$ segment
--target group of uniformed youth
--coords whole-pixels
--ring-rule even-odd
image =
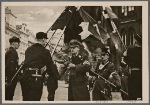
[[[9,43],[10,41],[10,47],[6,53],[5,56],[5,77],[6,83],[10,83],[11,84],[5,86],[5,100],[13,100],[14,93],[17,83],[18,76],[21,86],[22,91],[23,101],[40,101],[42,94],[43,88],[43,84],[45,80],[45,75],[48,75],[47,79],[48,101],[54,101],[55,93],[56,88],[57,89],[58,85],[58,81],[61,77],[60,73],[59,73],[56,65],[53,61],[49,50],[47,50],[45,46],[47,38],[47,34],[42,32],[38,32],[36,35],[37,43],[34,44],[28,48],[25,52],[25,59],[20,73],[18,73],[16,78],[14,78],[12,82],[11,80],[17,71],[19,67],[18,62],[18,55],[16,49],[18,49],[20,44],[20,42],[19,38],[14,37],[10,38]],[[114,64],[109,61],[109,59],[110,53],[105,49],[103,49],[101,53],[101,57],[102,61],[98,61],[95,72],[97,73],[104,78],[104,79],[102,79],[97,75],[91,73],[91,76],[86,75],[88,71],[90,75],[91,68],[91,64],[88,60],[89,55],[88,53],[80,42],[74,39],[69,42],[71,54],[70,60],[63,63],[64,65],[64,69],[69,71],[69,78],[68,97],[68,101],[89,101],[91,100],[88,86],[88,80],[93,79],[94,79],[94,83],[92,88],[92,100],[112,100],[112,98],[110,84],[104,80],[105,79],[107,80],[111,77],[112,77],[114,81],[113,83],[117,86],[117,90],[121,88],[121,80],[119,74],[115,69]],[[127,63],[123,63],[125,68]]]

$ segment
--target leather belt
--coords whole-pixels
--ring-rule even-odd
[[[40,69],[36,68],[27,68],[27,70],[31,71],[35,71],[35,74],[32,74],[33,77],[41,77],[43,76],[38,73]]]

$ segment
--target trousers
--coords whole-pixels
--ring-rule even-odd
[[[39,78],[32,77],[28,78],[24,79],[26,80],[21,80],[20,82],[22,90],[23,101],[40,101],[42,95],[43,89],[43,78]]]

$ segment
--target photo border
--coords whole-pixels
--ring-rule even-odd
[[[2,65],[0,64],[1,69],[1,73],[0,71],[2,78],[1,79],[1,86],[3,89],[4,90],[4,84],[5,84],[3,79],[5,78],[3,74],[5,74],[5,71],[3,71],[5,65],[4,64],[5,60],[4,55],[3,57],[5,51],[4,46],[5,40],[2,40],[2,39],[6,39],[4,38],[5,32],[5,24],[2,20],[6,19],[4,18],[5,14],[4,12],[5,8],[4,7],[5,5],[12,6],[13,2],[14,4],[18,4],[20,3],[24,5],[25,4],[28,2],[30,2],[30,6],[33,1],[34,5],[35,5],[39,3],[41,7],[42,5],[45,6],[46,2],[57,3],[56,7],[57,5],[58,7],[59,2],[61,2],[60,5],[62,5],[62,2],[66,2],[70,4],[74,3],[72,2],[78,2],[76,1],[64,1],[60,0],[54,1],[40,1],[36,0],[32,1],[26,0],[18,0],[14,1],[14,0],[10,2],[4,2],[6,1],[1,2],[1,53],[2,54],[1,57],[2,58],[1,61]],[[145,62],[142,62],[143,68],[145,64],[146,66],[147,67],[143,69],[148,71],[146,73],[142,71],[142,79],[144,86],[145,86],[145,83],[148,90],[149,91],[149,81],[143,81],[147,79],[149,80],[149,75],[148,69],[149,71],[148,61],[148,57],[149,59],[148,53],[144,53],[146,52],[148,52],[148,2],[139,0],[141,1],[138,2],[142,2],[144,5],[145,6],[144,9],[142,8],[142,41],[142,60],[143,61]],[[66,101],[67,102],[61,101],[51,101],[53,102],[47,101],[35,101],[37,102],[29,101],[25,101],[27,102],[21,101],[15,101],[5,102],[3,97],[2,96],[4,93],[1,88],[1,94],[2,99],[1,102],[4,103],[37,103],[41,104],[41,103],[45,104],[54,103],[60,104],[69,103],[85,103],[92,104],[97,102],[93,101],[87,101],[77,102],[79,101],[74,102]],[[97,101],[98,104],[102,104],[106,103],[107,104],[117,103],[120,101]],[[144,88],[143,87],[144,91],[142,93],[144,94],[142,98],[145,99],[144,97],[148,96],[146,101],[150,102],[149,101],[149,93],[150,92],[148,92],[144,90],[146,89]],[[124,1],[117,0],[115,1],[107,0],[106,2],[109,3],[109,2],[113,2],[111,5],[113,6],[118,6],[116,5],[118,2],[124,2]],[[100,2],[105,3],[105,1],[104,0],[95,1],[91,1],[87,0],[86,2],[86,6],[89,2],[91,3],[96,2],[96,4],[99,5],[97,2]],[[130,104],[140,103],[137,101],[132,101],[132,102],[128,100],[127,102],[123,101],[121,101],[121,103],[125,103],[127,104],[132,103]],[[137,6],[134,0],[134,4],[129,4],[132,6]],[[85,5],[85,1],[81,1],[84,2],[84,5],[81,6],[83,6]],[[124,4],[128,2],[126,1],[122,4]],[[117,3],[114,5],[113,5],[112,4],[115,3],[115,2]],[[38,2],[43,2],[43,4],[41,3]],[[73,6],[75,5],[71,5],[69,6]],[[143,39],[147,39],[146,41]],[[63,5],[66,6],[66,5],[67,4]],[[128,3],[127,7],[129,5]],[[121,6],[121,5],[117,5],[119,6]],[[8,1],[10,0],[6,0]],[[130,0],[129,2],[131,2]],[[91,6],[90,4],[89,6]],[[146,59],[146,63],[145,61]],[[145,76],[146,74],[146,78]],[[25,2],[22,2],[23,1]],[[140,4],[141,6],[141,3]],[[144,57],[143,55],[144,54]],[[141,104],[141,101],[140,102]]]

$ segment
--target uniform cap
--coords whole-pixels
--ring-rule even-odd
[[[82,47],[82,43],[81,43],[78,41],[74,39],[73,39],[69,42],[69,46],[72,47],[76,47],[77,46]]]
[[[42,38],[48,39],[47,36],[47,34],[43,32],[39,32],[36,34],[36,38],[39,39],[44,39]]]
[[[101,52],[102,56],[104,54],[109,54],[107,55],[111,54],[108,52],[108,48],[103,48],[102,50],[102,54]]]
[[[9,39],[10,44],[11,43],[16,42],[20,43],[20,39],[14,36],[13,37]]]

